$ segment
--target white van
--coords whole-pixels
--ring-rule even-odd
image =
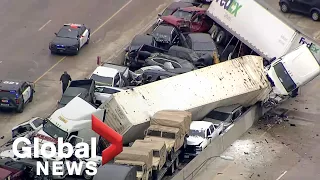
[[[279,58],[270,64],[266,69],[267,75],[272,81],[273,89],[274,93],[279,95],[286,96],[290,94],[291,92],[304,85],[312,80],[320,74],[320,67],[317,61],[309,49],[306,45],[302,45],[297,48],[291,52]]]

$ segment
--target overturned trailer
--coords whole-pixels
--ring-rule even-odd
[[[262,58],[257,56],[246,56],[183,74],[159,81],[114,94],[111,100],[101,105],[99,108],[106,109],[106,119],[105,123],[122,135],[124,144],[132,142],[138,138],[143,138],[143,133],[150,125],[150,117],[154,115],[157,111],[168,109],[177,110],[185,110],[191,112],[193,120],[200,120],[209,112],[216,107],[230,105],[236,103],[242,104],[244,106],[249,106],[254,104],[267,98],[271,89],[269,82],[264,73]]]

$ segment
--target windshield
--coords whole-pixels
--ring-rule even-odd
[[[161,137],[161,131],[149,130],[147,131],[147,135],[152,136],[156,136]]]
[[[201,136],[199,137],[205,138],[205,131],[203,130],[196,130],[190,129],[190,136]]]
[[[62,28],[57,34],[58,37],[68,38],[77,39],[78,37],[78,31],[74,29],[72,29]]]
[[[135,166],[137,171],[142,171],[142,166],[136,165]]]
[[[1,90],[0,91],[0,98],[4,97],[9,98],[15,98],[16,96],[16,91],[10,91],[12,92]]]
[[[288,93],[289,92],[293,91],[297,87],[296,85],[290,76],[281,62],[280,62],[274,66],[274,69],[280,81]]]
[[[121,91],[118,90],[109,88],[101,87],[97,87],[95,90],[95,92],[104,93],[109,94],[113,94]]]
[[[214,43],[212,42],[201,42],[197,43],[194,43],[193,45],[193,49],[196,51],[211,51],[216,50],[216,47]]]
[[[166,9],[162,14],[162,16],[167,16],[172,14],[173,10],[171,9]]]
[[[65,105],[69,103],[75,96],[62,96],[61,100],[60,100],[59,104]]]
[[[159,32],[155,32],[154,31],[153,36],[157,41],[162,41],[160,40],[165,41],[170,41],[171,39],[170,35],[161,33]]]
[[[94,74],[93,73],[90,79],[93,79],[96,83],[97,84],[101,84],[109,86],[112,86],[113,82],[113,78],[109,77],[105,77]]]
[[[56,126],[50,121],[48,121],[44,124],[43,129],[43,131],[49,135],[51,137],[57,139],[58,137],[62,137],[64,141],[67,137],[68,133],[65,131],[64,131]]]
[[[177,11],[173,13],[173,17],[174,16],[178,18],[184,19],[190,21],[191,21],[191,19],[193,14],[190,12],[184,11],[180,9],[181,10],[177,10]]]
[[[156,157],[160,157],[160,152],[159,151],[155,151],[154,149],[153,154],[153,156]]]
[[[228,119],[230,115],[230,114],[222,112],[216,111],[212,111],[205,117],[211,118],[217,120],[224,121]]]
[[[165,138],[171,139],[175,139],[175,134],[173,133],[166,132],[162,132],[162,137]]]

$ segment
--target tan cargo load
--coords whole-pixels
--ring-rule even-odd
[[[192,119],[192,115],[191,113],[187,111],[173,110],[163,110],[156,112],[151,119],[150,124],[153,125],[159,125],[163,126],[180,128],[183,134],[189,134],[189,130]]]
[[[137,161],[141,161],[145,163],[146,163],[147,169],[152,168],[152,160],[153,156],[152,151],[153,150],[144,148],[138,147],[140,148],[134,147],[123,147],[123,151],[118,155],[115,158],[115,160],[120,160]]]

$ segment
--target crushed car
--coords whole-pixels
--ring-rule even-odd
[[[154,29],[151,34],[157,43],[160,48],[167,50],[173,45],[181,45],[181,42],[180,42],[182,38],[181,39],[182,34],[180,33],[178,29],[173,26],[164,24],[161,24]]]
[[[96,104],[99,106],[103,103],[109,100],[110,99],[112,94],[117,93],[121,91],[123,91],[123,89],[115,87],[105,86],[96,86],[95,89],[95,94],[94,92],[96,99]]]
[[[37,117],[33,117],[33,118],[12,128],[12,139],[16,138],[17,137],[22,137],[31,132],[33,132],[37,130],[42,128],[43,120],[43,118]]]
[[[164,21],[161,23],[170,24],[172,25],[184,32],[208,32],[210,29],[213,23],[210,19],[206,14],[206,10],[207,9],[194,6],[190,7],[181,8],[177,10],[171,15],[165,16],[160,17]]]
[[[141,35],[139,34],[134,37],[129,45],[126,49],[125,51],[126,51],[124,63],[124,65],[129,67],[130,65],[130,58],[134,56],[135,56],[135,52],[143,45],[148,45],[153,47],[157,47],[157,43],[153,37],[154,36],[148,35]]]
[[[192,70],[196,69],[196,68],[193,63],[192,63],[187,60],[182,59],[165,54],[161,53],[152,53],[145,61],[145,66],[157,65],[165,69],[171,69],[182,68]]]

